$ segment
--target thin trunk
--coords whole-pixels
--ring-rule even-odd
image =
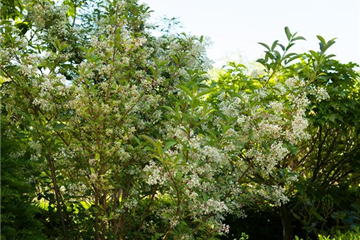
[[[98,214],[99,206],[99,192],[97,187],[96,186],[94,187],[95,193],[95,212],[96,210],[95,215],[95,240],[99,240],[100,239],[99,236],[99,212]]]
[[[54,188],[56,200],[58,213],[60,217],[62,226],[63,236],[64,234],[64,239],[66,240],[70,239],[68,237],[64,219],[64,216],[62,212],[62,206],[60,200],[60,192],[57,183],[56,178],[55,167],[53,161],[50,156],[50,158],[48,160],[49,165],[51,173],[51,177]]]
[[[102,199],[103,215],[106,216],[107,216],[107,191],[105,190],[104,189]],[[106,235],[106,224],[107,222],[103,220],[102,220],[101,224],[102,228],[102,239],[105,239]]]
[[[293,240],[293,227],[290,221],[290,219],[287,207],[286,208],[286,204],[282,203],[281,202],[280,211],[280,215],[282,223],[283,231],[283,240]]]
[[[127,211],[125,207],[123,206],[124,211],[121,216],[118,220],[117,225],[115,231],[115,236],[120,239],[123,239],[125,235],[126,229],[126,219]],[[125,188],[121,189],[121,204],[124,204],[128,196],[128,192],[127,189],[123,189]]]

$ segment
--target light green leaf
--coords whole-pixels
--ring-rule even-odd
[[[320,41],[322,43],[325,45],[326,43],[325,39],[321,36],[319,35],[317,35],[317,37]]]
[[[198,98],[204,95],[215,92],[217,90],[213,88],[209,88],[202,91],[203,92],[198,93],[196,97]]]
[[[156,146],[156,144],[154,140],[150,137],[145,135],[141,135],[141,137],[148,141],[150,143],[154,146]]]
[[[174,140],[172,140],[168,141],[165,145],[165,146],[162,151],[164,153],[165,152],[170,148],[176,144],[178,143]]]

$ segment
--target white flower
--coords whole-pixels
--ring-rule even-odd
[[[286,86],[291,89],[295,88],[298,82],[298,80],[294,78],[290,78],[286,80],[285,83]]]
[[[40,143],[41,142],[30,141],[29,143],[29,147],[38,152],[40,152],[42,148],[42,147]]]
[[[164,178],[163,169],[155,164],[155,162],[151,161],[149,165],[145,166],[144,170],[145,172],[145,173],[149,174],[147,181],[148,184],[151,185],[159,184],[163,184],[165,180]]]
[[[318,89],[317,87],[317,92],[316,99],[319,101],[325,100],[330,98],[329,94],[328,93],[324,88],[320,87]]]
[[[272,155],[279,160],[282,160],[289,152],[289,150],[287,148],[283,147],[283,143],[281,142],[276,142],[271,145],[271,150],[270,150]]]
[[[281,102],[273,101],[271,102],[270,102],[269,106],[274,110],[275,114],[278,114],[282,112],[283,110],[283,104]]]
[[[205,203],[207,204],[203,204],[203,206],[202,210],[204,214],[208,214],[212,212],[224,213],[228,211],[228,208],[224,201],[218,201],[211,198]]]
[[[90,175],[90,181],[94,183],[95,183],[98,177],[97,174],[93,173]]]
[[[188,187],[193,188],[193,187],[197,187],[201,184],[200,183],[198,175],[194,174],[192,175],[191,176],[191,177],[188,183]]]
[[[219,232],[223,232],[227,234],[229,233],[230,226],[225,224],[221,225],[221,226],[219,230]]]
[[[93,158],[89,160],[89,165],[91,166],[95,166],[96,164],[96,159]]]
[[[309,135],[310,136],[306,131],[307,128],[309,124],[306,118],[303,117],[302,114],[296,114],[292,122],[291,123],[291,131],[287,131],[286,134],[287,139],[291,142],[289,143],[295,144],[304,139],[308,139]]]

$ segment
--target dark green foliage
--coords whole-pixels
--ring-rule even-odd
[[[318,76],[308,87],[325,88],[330,97],[325,100],[319,100],[314,96],[309,98],[311,106],[308,112],[308,117],[311,122],[310,130],[311,140],[303,144],[299,154],[303,156],[297,160],[297,167],[302,176],[296,185],[296,192],[292,201],[292,216],[302,222],[302,228],[308,236],[324,233],[331,233],[335,229],[348,230],[359,224],[360,216],[359,203],[360,149],[360,111],[359,76],[355,69],[357,65],[353,63],[341,64],[336,60],[325,60],[319,70]],[[316,53],[303,55],[303,63],[295,66],[303,78],[309,75],[308,69],[316,62]]]
[[[19,3],[19,1],[13,0],[1,0],[1,13],[0,15],[1,19],[8,19],[10,18],[15,19],[15,17],[20,15],[22,10],[23,9],[22,4]]]
[[[360,224],[359,193],[358,189],[350,186],[344,182],[339,185],[322,188],[316,183],[301,180],[297,184],[297,193],[294,197],[289,205],[295,222],[300,223],[294,231],[299,237],[309,237],[311,240],[319,234],[333,234],[336,230],[345,231],[353,229]]]
[[[30,161],[30,155],[27,151],[23,156],[15,157],[11,157],[15,152],[20,151],[24,143],[19,139],[9,139],[6,135],[6,130],[9,126],[2,118],[1,125],[1,207],[1,239],[5,240],[6,239],[32,239],[37,240],[46,239],[42,231],[42,223],[36,219],[40,213],[40,209],[31,203],[35,193],[35,184],[28,181],[32,174],[36,174],[35,164]]]

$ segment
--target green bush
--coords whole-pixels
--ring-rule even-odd
[[[318,235],[318,240],[359,240],[360,238],[360,228],[358,227],[357,227],[353,229],[355,230],[344,232],[346,233],[342,233],[338,231],[336,233],[334,236],[330,236]],[[295,239],[296,240],[303,240],[303,239],[296,236]]]
[[[4,119],[1,119],[1,201],[1,239],[15,239],[20,240],[25,239],[32,240],[30,239],[39,240],[46,239],[42,232],[42,226],[41,222],[37,220],[37,215],[41,210],[31,202],[34,197],[35,187],[31,174],[35,174],[35,166],[34,162],[30,160],[30,156],[29,152],[21,150],[23,146],[23,142],[19,139],[7,136],[6,133],[9,126]]]

